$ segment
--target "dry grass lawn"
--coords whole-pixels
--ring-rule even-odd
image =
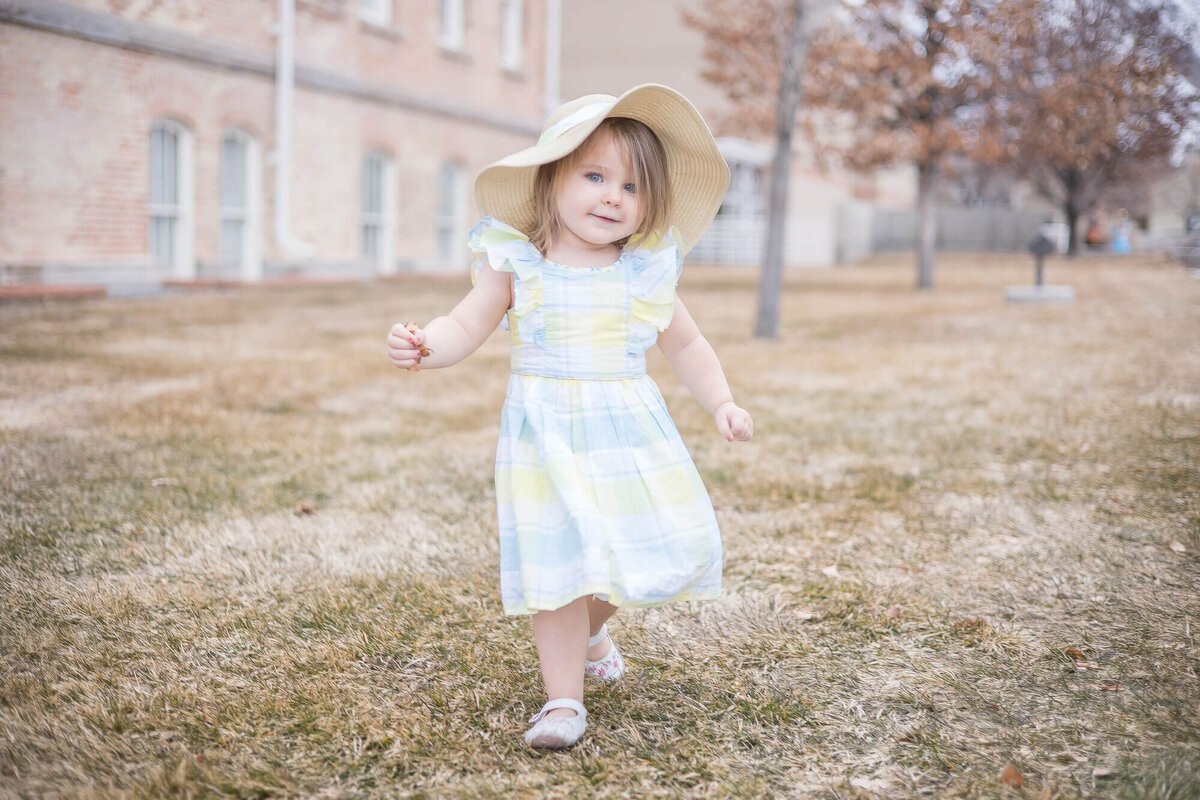
[[[726,539],[726,595],[717,602],[620,613],[612,626],[632,673],[616,687],[589,686],[590,732],[574,751],[533,755],[519,738],[543,698],[528,621],[500,615],[491,464],[507,370],[507,343],[497,334],[464,366],[404,375],[386,363],[382,341],[391,323],[446,311],[465,287],[453,280],[0,306],[0,797],[948,797],[1196,799],[1200,787],[1200,284],[1173,262],[1140,258],[1050,262],[1049,278],[1077,287],[1073,307],[1005,306],[1003,288],[1032,277],[1027,258],[943,256],[934,293],[912,292],[909,257],[788,276],[781,341],[750,340],[755,272],[689,267],[681,292],[722,357],[740,401],[755,414],[756,440],[729,446],[657,356],[651,365],[710,489]],[[1024,786],[1000,782],[1010,763]]]

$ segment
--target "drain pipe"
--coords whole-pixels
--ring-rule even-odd
[[[312,255],[313,249],[311,244],[300,241],[293,236],[289,228],[290,206],[290,177],[292,126],[292,103],[294,83],[294,26],[295,0],[279,0],[279,17],[276,29],[277,43],[276,88],[276,113],[275,148],[272,158],[275,168],[274,236],[277,244],[289,255],[296,258],[306,258]]]

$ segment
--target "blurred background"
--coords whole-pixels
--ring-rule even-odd
[[[604,3],[545,0],[3,0],[0,4],[0,287],[86,286],[118,295],[157,292],[165,287],[320,278],[366,279],[466,269],[465,235],[477,216],[470,186],[484,165],[535,141],[546,113],[565,99],[593,92],[619,93],[644,81],[666,83],[690,97],[713,127],[733,175],[727,201],[691,261],[754,266],[762,264],[769,211],[781,212],[784,267],[846,266],[886,251],[1023,251],[1041,233],[1062,253],[1168,251],[1193,259],[1200,225],[1199,13],[1194,0],[955,0],[951,2],[792,0],[610,0]],[[778,174],[785,206],[768,191]],[[791,158],[777,160],[781,140]]]

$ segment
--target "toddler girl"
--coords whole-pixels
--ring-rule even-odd
[[[723,550],[711,502],[655,383],[646,375],[644,352],[656,342],[683,383],[715,419],[717,429],[729,442],[752,437],[752,417],[734,402],[720,363],[675,291],[683,257],[715,215],[728,184],[728,170],[706,125],[685,97],[661,85],[643,85],[621,96],[591,95],[567,103],[551,115],[536,145],[488,166],[475,181],[476,199],[485,216],[468,236],[474,254],[473,288],[450,313],[425,325],[395,325],[387,338],[389,358],[400,369],[449,367],[471,354],[502,321],[510,332],[512,373],[502,414],[496,469],[502,600],[505,614],[530,614],[548,701],[534,717],[525,740],[535,748],[568,748],[584,733],[587,713],[582,703],[585,673],[606,681],[621,679],[625,664],[604,623],[619,609],[719,596]]]

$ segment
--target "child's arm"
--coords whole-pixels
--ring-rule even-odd
[[[720,433],[729,441],[748,441],[753,433],[753,422],[750,414],[734,403],[730,388],[714,350],[703,336],[681,300],[676,296],[672,318],[667,330],[659,335],[658,344],[676,373],[695,398],[713,415]]]
[[[394,325],[387,339],[388,357],[397,368],[410,369],[419,364],[421,368],[439,368],[451,366],[472,354],[495,329],[511,304],[511,282],[509,273],[496,271],[485,264],[480,268],[475,285],[448,315],[437,318],[427,324],[424,329],[409,330],[402,324]],[[428,347],[429,355],[421,358],[420,349],[422,345]]]

